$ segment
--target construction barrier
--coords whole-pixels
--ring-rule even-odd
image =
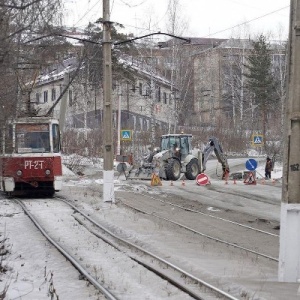
[[[153,173],[151,177],[151,186],[162,186],[162,183],[159,177],[159,176],[154,173]]]
[[[211,184],[209,179],[207,175],[203,173],[201,173],[196,177],[196,181],[197,185],[203,186],[208,185],[210,185]]]
[[[246,174],[248,175],[247,176],[244,181],[244,184],[251,185],[256,185],[256,182],[255,177],[253,173],[254,172],[250,172]]]

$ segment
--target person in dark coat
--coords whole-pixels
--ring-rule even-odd
[[[266,161],[265,170],[265,178],[267,179],[271,179],[271,172],[273,169],[272,161],[271,161],[270,157],[267,157]]]

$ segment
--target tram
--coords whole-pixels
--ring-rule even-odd
[[[8,122],[2,129],[0,133],[0,190],[10,195],[32,195],[37,193],[41,193],[49,196],[53,196],[55,192],[61,190],[62,184],[62,166],[59,121],[55,119],[47,117],[24,117]]]

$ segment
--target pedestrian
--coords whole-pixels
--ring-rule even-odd
[[[271,179],[271,172],[273,169],[272,161],[271,161],[270,157],[267,157],[266,161],[265,170],[265,178],[267,179]]]

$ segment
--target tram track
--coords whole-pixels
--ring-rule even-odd
[[[76,212],[81,217],[74,216],[78,223],[82,225],[91,233],[118,250],[128,255],[131,259],[167,281],[195,299],[214,299],[218,296],[218,299],[238,299],[233,296],[223,291],[218,288],[178,267],[174,264],[169,262],[165,259],[149,251],[144,249],[125,239],[118,236],[113,232],[95,221],[87,214],[76,207],[70,202],[63,199],[55,200],[53,201],[62,201]],[[112,294],[102,285],[91,276],[88,271],[83,268],[80,263],[53,239],[48,235],[46,231],[37,220],[30,211],[26,208],[26,204],[19,200],[15,200],[21,207],[47,239],[75,266],[78,271],[109,299],[121,299]],[[91,224],[98,230],[102,231],[102,234],[90,228]],[[91,223],[88,226],[87,221]],[[126,250],[123,249],[125,244]]]
[[[157,198],[159,197],[154,197],[146,194],[142,194],[143,196],[162,203],[179,208],[183,210],[195,213],[215,219],[219,220],[236,225],[241,227],[268,235],[276,237],[280,238],[279,237],[279,235],[252,227],[247,225],[243,224],[227,219],[215,216],[211,214],[202,212],[198,210],[187,208],[189,207],[184,207],[180,205],[167,201]]]
[[[59,244],[56,240],[52,238],[42,226],[39,222],[29,210],[26,206],[21,200],[17,200],[15,199],[14,201],[21,206],[21,207],[26,214],[31,220],[34,224],[49,242],[64,256],[67,260],[71,262],[74,267],[97,289],[102,293],[104,294],[107,299],[112,300],[118,300],[111,292],[102,285],[92,276],[90,274],[76,259],[74,256],[73,256]]]
[[[271,261],[278,262],[278,257],[273,255],[256,250],[250,247],[250,246],[255,247],[251,241],[247,241],[249,238],[249,232],[253,232],[254,235],[258,235],[268,237],[269,241],[271,238],[270,244],[274,238],[274,243],[279,243],[279,235],[243,224],[196,210],[178,205],[169,201],[163,200],[158,196],[154,197],[143,193],[142,196],[160,203],[164,205],[156,208],[154,205],[147,207],[146,201],[142,203],[141,201],[135,203],[127,199],[120,199],[123,205],[140,213],[166,221],[198,235],[211,240],[255,255],[261,257],[268,259]],[[238,234],[240,240],[244,235],[246,240],[242,243],[249,244],[249,246],[243,246],[240,242],[227,240],[220,238],[224,235],[222,223],[242,228],[243,231]],[[203,217],[216,220],[221,223],[219,226],[218,238],[216,235],[216,230],[214,227],[213,234],[209,234],[208,228],[211,226],[203,226],[205,230],[199,230],[200,225],[196,227],[197,218],[195,215],[198,216],[199,223],[203,221]],[[177,217],[174,212],[171,214],[165,213],[164,206],[166,205],[180,210],[183,212],[190,212],[190,216],[185,216],[181,214]],[[233,239],[234,235],[229,233],[228,238]],[[211,224],[207,220],[205,224]],[[266,245],[259,245],[260,247],[264,247]],[[178,218],[183,219],[178,222]],[[269,250],[274,250],[271,246]],[[190,222],[192,219],[196,221]],[[218,228],[216,225],[213,226]]]

